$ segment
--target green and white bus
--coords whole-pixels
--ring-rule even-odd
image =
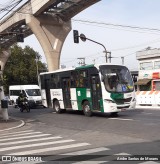
[[[120,65],[115,65],[106,63],[108,64],[90,65],[82,66],[74,68],[68,69],[62,69],[51,72],[40,73],[40,77],[42,98],[43,105],[47,107],[51,107],[55,109],[56,113],[60,113],[68,109],[83,111],[86,116],[91,116],[94,111],[98,112],[97,111],[105,113],[116,113],[125,110],[130,109],[134,109],[136,104],[134,85],[131,75],[127,67]]]

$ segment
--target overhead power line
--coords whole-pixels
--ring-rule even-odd
[[[140,30],[143,31],[141,30],[145,31],[160,32],[160,29],[156,28],[150,28],[146,27],[134,26],[128,25],[116,24],[104,22],[92,21],[88,20],[76,19],[71,19],[76,22],[86,23],[98,25],[110,26],[114,27],[127,28],[136,30]]]
[[[8,12],[4,14],[0,19],[1,20],[12,11],[13,11],[14,8],[22,2],[22,0],[20,0],[14,3],[12,3],[6,7],[1,9],[0,12],[2,12],[6,11]]]
[[[160,30],[160,29],[156,28],[141,27],[139,26],[126,25],[118,24],[103,22],[94,21],[90,20],[74,19],[72,19],[72,21],[84,23],[95,25],[102,27],[99,25],[107,26],[116,27],[135,30],[140,30],[142,32],[158,32],[159,34]],[[5,11],[9,11],[1,18],[0,19],[0,20],[4,17],[10,12],[12,11],[15,12],[13,9],[17,6],[15,5],[17,5],[23,1],[24,0],[20,0],[16,2],[12,4],[12,3],[6,7],[4,8],[0,8],[0,12]],[[27,12],[20,12],[18,13],[29,14],[28,12]],[[34,6],[36,6],[41,2],[37,2],[39,3]],[[12,8],[10,7],[15,6]],[[15,11],[17,12],[19,11]]]

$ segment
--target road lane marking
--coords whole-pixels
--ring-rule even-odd
[[[110,150],[109,148],[101,147],[100,148],[96,148],[90,149],[79,151],[69,153],[61,154],[59,155],[83,155],[87,154],[92,153],[103,151]]]
[[[96,158],[96,161],[91,160],[93,161],[85,161],[75,162],[71,164],[99,164],[108,162],[110,161],[98,161],[98,158]]]
[[[3,148],[0,149],[0,152],[13,150],[17,149],[28,148],[32,147],[33,148],[34,147],[43,146],[56,144],[63,143],[71,142],[76,141],[71,139],[69,140],[62,140],[50,142],[39,143],[27,145],[15,146],[11,147]]]
[[[122,153],[114,154],[115,155],[132,155],[124,152],[123,152]]]
[[[100,147],[98,148],[93,148],[85,150],[82,150],[74,152],[61,154],[58,154],[56,158],[56,155],[53,159],[55,162],[61,159],[62,158],[64,158],[65,161],[65,158],[63,156],[69,157],[73,155],[73,156],[80,155],[90,155],[92,153],[98,153],[102,151],[111,150],[108,148],[104,147]],[[102,160],[102,157],[96,157],[98,158],[94,158],[95,160],[95,162],[92,158],[91,160],[83,161],[79,161],[75,162],[71,161],[66,161],[69,162],[73,164],[99,164],[108,162],[110,161]],[[43,163],[44,161],[40,162],[31,162],[31,164],[39,163]],[[19,162],[18,162],[14,164],[19,164]],[[124,152],[123,154],[125,154]],[[60,157],[61,156],[63,157]]]
[[[150,115],[154,113],[143,112],[140,114],[143,114]]]
[[[147,162],[138,163],[141,164],[159,164],[159,162],[149,161],[145,161]]]
[[[52,135],[50,134],[39,134],[39,135],[25,136],[18,137],[8,138],[2,139],[0,140],[1,142],[4,141],[16,140],[21,139],[33,138],[38,137],[42,137]]]
[[[86,150],[78,151],[70,153],[62,154],[63,155],[88,155],[92,153],[97,153],[102,151],[111,150],[109,148],[101,147],[97,148],[89,149]],[[93,159],[89,160],[85,161],[87,160],[83,161],[84,160],[77,162],[70,162],[73,164],[100,164],[106,162],[107,162],[109,161],[104,161],[100,160],[103,158],[93,158],[97,160],[95,162]]]
[[[61,146],[55,147],[45,148],[33,150],[26,151],[22,151],[14,153],[8,154],[11,155],[26,155],[35,154],[42,153],[50,151],[54,151],[59,150],[67,149],[79,147],[91,145],[88,143],[76,143],[78,144],[73,144]]]
[[[39,138],[33,139],[27,140],[29,139],[20,141],[7,142],[5,143],[0,143],[0,146],[7,145],[11,145],[24,143],[38,141],[42,141],[56,139],[60,139],[63,137],[57,136],[53,137]]]
[[[42,134],[42,132],[34,132],[30,133],[25,133],[19,134],[9,135],[1,137],[0,136],[0,140],[4,138],[7,138],[10,137],[8,138],[13,137],[18,136],[16,137],[21,136],[23,136],[37,134]]]
[[[21,131],[9,133],[6,133],[0,134],[0,136],[3,136],[13,134],[23,133],[28,132],[33,132],[33,130],[27,130],[25,131]]]
[[[119,118],[107,118],[110,119],[116,120],[129,121],[133,121],[133,119],[129,119]]]

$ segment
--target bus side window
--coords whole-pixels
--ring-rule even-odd
[[[44,89],[45,87],[44,83],[45,84],[44,82],[45,76],[46,75],[41,75],[40,78],[41,84],[41,88]]]
[[[56,85],[55,84],[55,74],[52,74],[51,77],[51,85],[54,89]]]
[[[84,83],[83,85],[83,73],[84,72],[80,71],[79,78],[79,87],[83,87]]]
[[[89,81],[88,72],[89,71],[85,70],[84,75],[84,85],[85,87],[89,87]]]
[[[55,74],[51,75],[51,84],[53,88],[59,88],[60,86],[60,79],[58,74]]]
[[[82,87],[87,87],[88,85],[88,76],[86,75],[88,75],[86,70],[82,70],[81,72],[80,70],[79,79],[79,86]]]
[[[75,79],[75,86],[78,87],[79,87],[79,72],[77,71],[75,71],[75,77],[74,75]]]
[[[71,82],[70,86],[71,84],[71,88],[75,88],[76,86],[76,81],[77,77],[76,73],[78,73],[74,71],[72,72],[71,73],[71,79],[70,84]]]

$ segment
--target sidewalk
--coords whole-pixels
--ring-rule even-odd
[[[14,118],[10,118],[6,121],[7,120],[3,120],[3,119],[0,115],[0,132],[5,131],[11,130],[14,129],[21,127],[25,125],[25,122],[23,120],[19,120]]]

